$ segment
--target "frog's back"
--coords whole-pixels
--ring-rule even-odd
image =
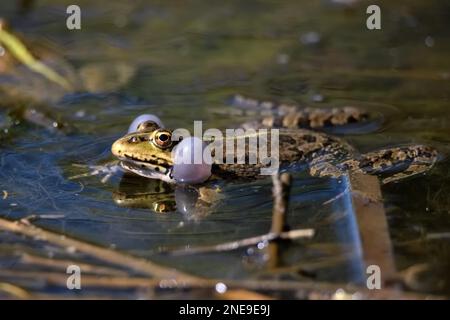
[[[214,173],[223,177],[234,178],[242,177],[247,178],[251,178],[261,175],[261,169],[270,167],[275,159],[278,164],[281,168],[295,164],[308,164],[326,162],[331,166],[352,158],[354,151],[350,145],[338,138],[324,133],[303,129],[286,129],[282,128],[275,131],[270,130],[266,131],[258,131],[258,148],[253,148],[254,154],[252,155],[251,141],[248,139],[248,135],[244,135],[240,136],[235,139],[234,148],[229,148],[225,142],[223,145],[223,158],[215,166]],[[267,140],[261,139],[261,135],[265,134],[267,131]],[[266,145],[267,149],[262,151],[261,146],[262,142]],[[243,139],[245,143],[236,142],[240,139]],[[272,150],[273,146],[277,146],[278,150]],[[227,158],[228,153],[234,156]],[[255,159],[256,163],[252,162],[251,159]],[[255,145],[256,141],[255,139],[252,144]],[[272,161],[267,163],[266,159]]]

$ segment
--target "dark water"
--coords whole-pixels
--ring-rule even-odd
[[[448,267],[450,263],[449,237],[450,221],[448,144],[449,140],[450,50],[449,34],[450,6],[444,1],[410,1],[382,2],[382,30],[370,31],[365,27],[365,1],[348,6],[326,1],[245,1],[234,1],[212,5],[202,2],[135,2],[77,1],[82,10],[82,31],[68,31],[65,27],[65,2],[39,1],[27,14],[18,14],[15,3],[1,3],[0,12],[18,32],[31,39],[45,41],[56,47],[81,74],[92,95],[71,95],[51,104],[52,113],[72,124],[77,130],[66,134],[29,124],[12,125],[4,107],[0,114],[0,126],[9,129],[0,142],[0,190],[8,191],[8,197],[0,202],[0,215],[14,220],[34,214],[55,215],[59,218],[37,220],[37,225],[106,247],[110,246],[203,276],[227,278],[279,277],[299,281],[308,280],[361,283],[364,275],[361,263],[360,245],[348,198],[344,197],[327,206],[323,203],[341,193],[346,187],[345,181],[312,178],[302,171],[295,173],[289,215],[290,228],[315,228],[318,234],[313,239],[295,241],[281,250],[280,266],[292,266],[298,271],[282,273],[269,270],[257,248],[176,257],[159,252],[171,248],[212,244],[264,234],[271,228],[271,179],[249,183],[231,183],[224,186],[225,198],[211,215],[199,220],[191,219],[182,213],[157,214],[152,209],[119,207],[113,200],[113,194],[120,189],[121,174],[114,175],[106,184],[97,176],[72,180],[68,177],[81,172],[73,164],[100,164],[112,159],[109,150],[111,143],[125,132],[131,120],[141,113],[155,113],[170,127],[192,127],[193,120],[203,120],[205,127],[232,127],[245,120],[242,116],[222,115],[230,94],[240,93],[255,97],[315,106],[355,105],[383,115],[385,122],[369,132],[343,131],[345,138],[362,152],[403,143],[424,143],[436,147],[442,155],[439,163],[427,175],[382,187],[398,271],[416,264],[426,264],[425,275],[415,290],[436,293],[450,293]],[[20,241],[5,233],[0,235],[0,267],[7,269],[15,263]],[[300,274],[295,266],[306,266],[317,263],[310,277]],[[54,288],[32,284],[30,290],[53,293]],[[37,244],[27,244],[27,251],[48,254]]]

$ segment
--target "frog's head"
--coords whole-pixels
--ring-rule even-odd
[[[153,121],[144,121],[137,126],[137,131],[128,134],[114,142],[111,148],[112,154],[121,160],[121,166],[126,170],[148,178],[157,179],[171,183],[175,182],[172,176],[174,162],[172,158],[172,151],[174,147],[178,142],[172,140],[172,132],[166,128],[161,128],[159,124]]]

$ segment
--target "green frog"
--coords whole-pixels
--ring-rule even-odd
[[[369,114],[363,110],[351,107],[327,109],[299,109],[293,106],[278,105],[271,102],[254,100],[237,96],[243,107],[253,106],[271,111],[272,115],[241,125],[246,129],[277,128],[279,141],[279,163],[281,171],[297,164],[308,166],[311,175],[325,177],[337,177],[352,171],[379,176],[383,185],[425,172],[433,166],[439,153],[431,147],[423,145],[414,145],[402,146],[360,154],[351,146],[340,138],[318,131],[330,126],[341,126],[356,122],[367,121]],[[149,120],[141,123],[136,127],[136,131],[127,134],[113,143],[111,150],[114,156],[120,160],[120,165],[124,170],[144,177],[161,180],[170,183],[176,183],[174,176],[174,149],[180,142],[173,139],[172,130],[162,127],[159,123]],[[269,166],[261,161],[254,163],[238,163],[235,156],[233,163],[226,162],[225,158],[228,153],[227,144],[223,143],[224,150],[220,159],[216,157],[212,165],[209,180],[220,179],[253,179],[261,177],[261,168]],[[235,137],[236,141],[231,146],[235,155],[241,145],[236,140],[248,138],[244,135]],[[249,149],[244,147],[245,160],[249,158]]]
[[[438,152],[431,147],[423,145],[413,145],[401,146],[360,154],[350,145],[342,139],[324,132],[328,129],[333,129],[372,121],[372,115],[360,108],[348,107],[327,109],[323,108],[302,108],[298,106],[279,104],[267,101],[259,101],[238,95],[233,98],[233,104],[247,111],[258,111],[265,115],[258,119],[244,123],[238,127],[244,130],[277,128],[278,132],[279,151],[278,156],[279,170],[290,170],[306,166],[312,176],[339,178],[346,173],[357,172],[379,176],[381,184],[387,184],[409,177],[424,173],[434,165],[438,157]],[[146,208],[151,208],[154,212],[161,213],[180,211],[190,219],[199,220],[213,212],[224,196],[220,191],[222,184],[226,181],[243,181],[264,178],[261,174],[261,168],[269,166],[261,161],[256,163],[237,163],[237,157],[233,158],[233,163],[226,162],[227,144],[223,143],[223,150],[211,165],[210,175],[199,183],[188,184],[182,183],[174,176],[176,149],[182,142],[178,139],[174,139],[174,131],[166,128],[158,118],[152,116],[148,119],[138,117],[131,126],[128,133],[114,142],[111,148],[112,154],[118,158],[120,167],[126,172],[119,187],[112,197],[119,206]],[[238,155],[239,139],[247,139],[245,130],[243,136],[235,136],[232,151]],[[109,169],[103,172],[110,174],[117,171],[117,164]],[[245,146],[243,151],[245,160],[249,158],[249,148]],[[95,173],[103,173],[101,168]]]
[[[426,172],[434,165],[438,158],[438,153],[434,148],[423,145],[406,145],[360,154],[350,145],[342,139],[324,132],[326,130],[372,121],[370,114],[360,108],[348,107],[327,109],[315,108],[310,109],[245,98],[239,95],[233,98],[233,104],[246,110],[257,110],[266,115],[256,120],[244,123],[238,127],[244,130],[277,128],[279,148],[278,159],[280,172],[306,166],[311,176],[338,178],[348,173],[355,172],[378,176],[382,184],[391,183]],[[223,142],[223,152],[213,159],[209,176],[198,183],[182,183],[174,176],[176,149],[182,142],[178,139],[174,139],[174,130],[166,129],[160,120],[151,116],[150,120],[145,120],[131,125],[128,133],[114,142],[111,148],[113,155],[118,158],[120,166],[126,173],[119,189],[113,196],[115,202],[119,205],[129,207],[151,208],[154,212],[165,213],[177,210],[196,220],[201,219],[211,213],[224,196],[220,191],[222,183],[229,181],[245,181],[262,178],[261,169],[270,165],[261,161],[256,163],[237,163],[237,157],[233,158],[233,163],[226,162],[227,144]],[[232,150],[232,154],[238,154],[239,140],[248,138],[245,130],[243,136],[235,136]],[[243,150],[245,160],[249,159],[249,147]],[[140,181],[141,188],[136,188],[136,182],[127,185],[127,181]],[[103,172],[101,167],[96,173]],[[112,170],[103,171],[110,174]],[[165,193],[160,190],[170,190]],[[213,143],[207,139],[206,143]]]

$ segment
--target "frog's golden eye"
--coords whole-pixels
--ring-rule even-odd
[[[161,130],[161,131],[156,132],[154,139],[154,143],[159,147],[164,148],[170,147],[172,143],[171,138],[171,132],[165,130]]]

